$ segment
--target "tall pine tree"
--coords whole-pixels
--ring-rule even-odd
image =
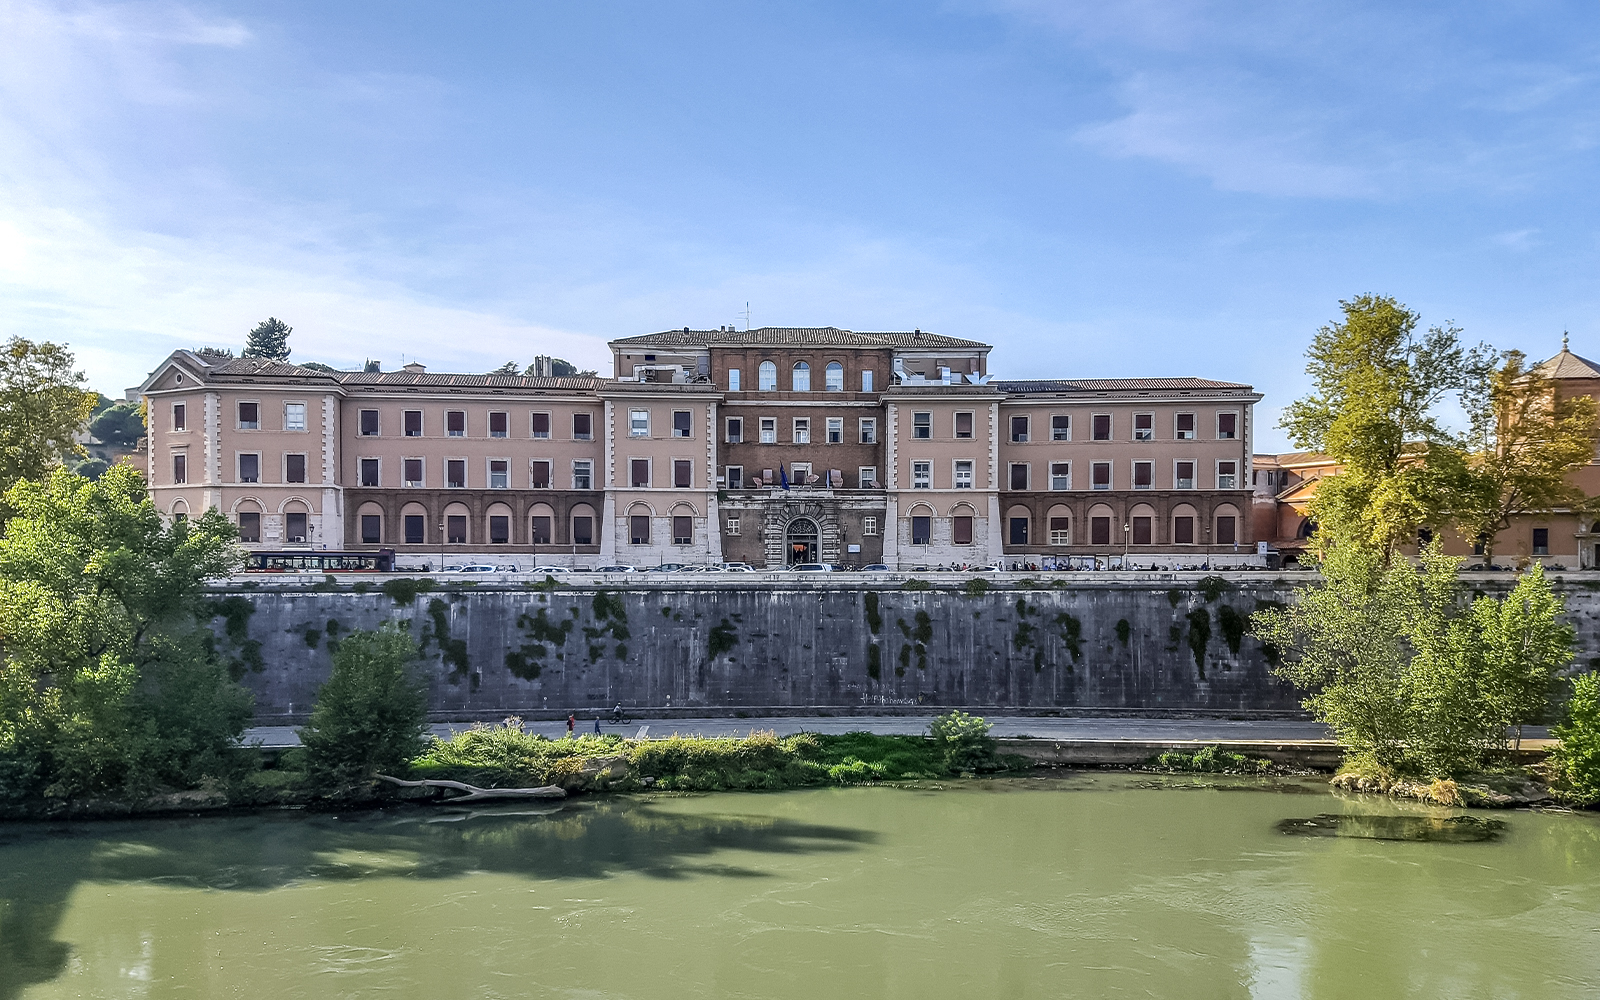
[[[290,355],[288,338],[292,331],[291,327],[274,317],[270,317],[260,323],[248,334],[247,343],[242,353],[243,357],[259,358],[280,362],[287,362]]]

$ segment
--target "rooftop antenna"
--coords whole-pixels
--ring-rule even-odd
[[[746,326],[746,332],[748,332],[750,328],[750,304],[747,300],[745,312]]]
[[[1569,335],[1568,331],[1564,330],[1563,333],[1563,344],[1562,351],[1568,351],[1568,345]]]

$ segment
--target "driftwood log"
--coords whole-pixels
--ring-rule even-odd
[[[461,803],[497,799],[565,799],[567,792],[557,785],[517,788],[484,788],[457,781],[437,779],[405,780],[378,773],[377,778],[401,787],[414,788],[441,788],[465,793],[442,800],[449,803]]]

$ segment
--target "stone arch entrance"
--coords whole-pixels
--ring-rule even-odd
[[[814,563],[819,561],[819,532],[817,523],[809,518],[802,517],[793,519],[788,525],[785,534],[786,563],[791,566],[802,563]]]

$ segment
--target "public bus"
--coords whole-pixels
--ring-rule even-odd
[[[315,573],[364,572],[392,572],[394,568],[395,550],[385,548],[366,552],[296,550],[280,551],[253,551],[248,554],[244,570],[249,572]]]

